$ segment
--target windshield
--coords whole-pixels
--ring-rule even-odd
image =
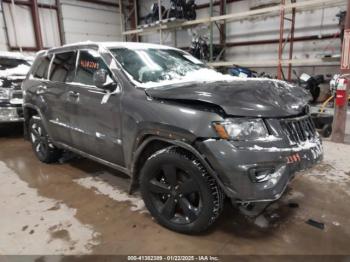
[[[112,48],[110,50],[114,56],[129,75],[136,81],[143,84],[150,83],[164,83],[170,80],[182,79],[187,75],[193,72],[206,68],[206,66],[199,60],[185,52],[173,49],[139,49],[117,48]]]

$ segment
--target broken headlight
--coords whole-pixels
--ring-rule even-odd
[[[235,118],[231,118],[233,119],[228,119],[223,122],[215,122],[214,127],[217,132],[222,139],[239,140],[255,140],[263,138],[269,136],[268,131],[264,122],[262,119],[257,119]]]
[[[10,89],[6,88],[0,88],[0,100],[6,100],[10,99],[11,93],[10,94]]]

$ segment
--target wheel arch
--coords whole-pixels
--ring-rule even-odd
[[[42,118],[41,114],[40,109],[35,106],[31,104],[25,104],[23,105],[24,121],[24,138],[28,140],[29,138],[28,130],[29,126],[29,122],[32,117],[34,116],[38,116],[41,118]]]
[[[25,139],[28,139],[28,127],[31,117],[36,116],[40,117],[41,120],[44,127],[47,131],[49,134],[49,130],[47,124],[46,119],[44,115],[38,106],[34,105],[30,103],[25,103],[24,105],[23,103],[24,121],[24,135]]]
[[[185,150],[197,158],[200,162],[206,169],[211,176],[216,180],[218,184],[225,194],[227,194],[227,190],[223,183],[217,174],[212,168],[203,155],[199,152],[191,145],[187,143],[180,140],[174,140],[156,136],[152,135],[149,135],[141,142],[134,154],[131,166],[131,182],[129,192],[131,195],[138,186],[139,178],[140,171],[147,158],[157,151],[170,146],[176,146],[181,148]]]

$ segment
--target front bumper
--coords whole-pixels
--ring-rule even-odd
[[[202,142],[199,146],[199,150],[207,159],[209,163],[217,173],[221,181],[225,187],[225,191],[228,196],[238,202],[247,202],[270,201],[276,200],[281,197],[287,186],[297,172],[313,166],[323,158],[323,151],[320,139],[317,136],[313,141],[309,141],[301,145],[286,148],[266,147],[256,145],[252,145],[244,147],[236,145],[232,142],[224,140],[218,140],[210,139]]]
[[[20,122],[24,121],[23,115],[23,111],[22,107],[0,107],[0,123],[19,122]]]

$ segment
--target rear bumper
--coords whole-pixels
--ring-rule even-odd
[[[19,122],[25,121],[24,120],[23,115],[23,111],[22,107],[18,107],[14,106],[16,107],[0,107],[0,123]]]
[[[207,160],[216,172],[224,185],[226,194],[231,198],[239,202],[248,202],[271,201],[279,199],[284,192],[288,184],[294,177],[295,173],[313,166],[323,158],[323,151],[321,142],[318,137],[315,140],[295,147],[286,148],[266,147],[257,146],[249,147],[237,147],[232,142],[224,140],[206,140],[200,144],[199,151],[206,156]]]

